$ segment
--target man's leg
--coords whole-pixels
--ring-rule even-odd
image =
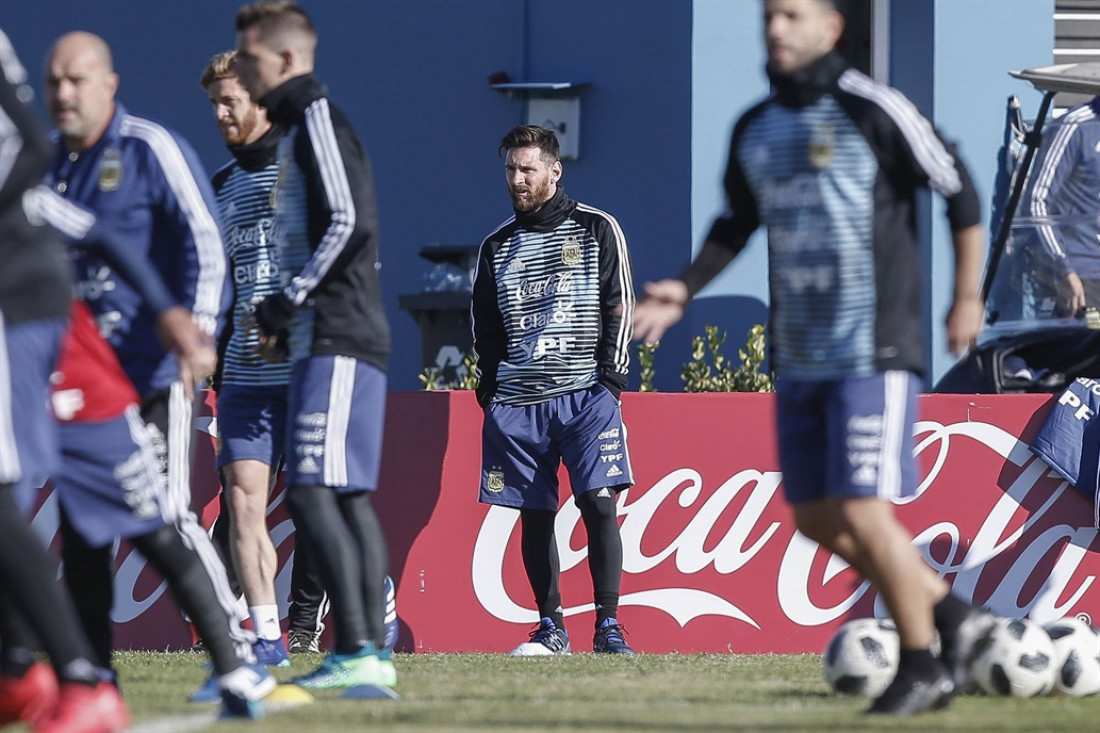
[[[867,567],[865,554],[859,550],[856,539],[846,527],[847,523],[844,517],[843,500],[830,499],[796,504],[792,507],[798,529],[802,534],[843,559],[864,578],[870,580],[873,569]],[[919,570],[914,570],[914,575],[919,581],[916,585],[923,588],[924,594],[938,603],[948,595],[949,587],[945,581],[920,558],[918,552]]]
[[[321,486],[292,486],[287,489],[287,505],[302,540],[308,543],[325,587],[330,589],[335,629],[334,652],[339,655],[354,655],[361,651],[369,636],[361,589],[362,575],[360,555],[356,540],[346,525],[334,489]]]
[[[146,426],[134,404],[115,417],[93,422],[76,421],[59,426],[65,466],[57,478],[61,504],[72,518],[75,531],[90,544],[97,545],[117,536],[129,538],[134,546],[167,581],[175,599],[194,622],[213,661],[216,678],[208,696],[213,701],[224,699],[228,714],[254,716],[251,704],[276,685],[268,674],[245,668],[251,660],[251,637],[237,626],[235,616],[223,602],[228,589],[223,572],[218,583],[201,560],[201,552],[215,553],[207,537],[190,512],[179,506],[168,490],[159,468]]]
[[[276,550],[270,536],[266,521],[271,466],[259,460],[237,460],[225,464],[222,469],[229,498],[231,538],[233,561],[248,604],[254,630],[259,638],[282,646],[278,607],[275,591],[275,579],[278,561]],[[285,654],[275,663],[284,663]]]
[[[532,591],[540,618],[550,619],[558,629],[564,628],[563,610],[559,585],[560,563],[554,528],[556,512],[533,509],[520,509],[521,531],[521,551],[524,568]]]
[[[554,527],[559,500],[557,475],[561,462],[559,449],[549,436],[548,424],[555,419],[562,397],[532,405],[490,404],[485,411],[482,432],[482,465],[479,502],[518,509],[520,513],[522,559],[539,616],[539,625],[528,640],[511,651],[513,655],[569,654],[571,649],[564,623],[559,584],[560,567]]]
[[[901,649],[898,671],[893,682],[871,707],[868,712],[907,715],[949,704],[955,686],[944,664],[932,654],[933,607],[947,592],[947,586],[923,561],[910,536],[896,518],[891,499],[913,495],[917,485],[912,440],[919,380],[911,373],[892,371],[865,377],[829,382],[823,393],[826,438],[825,487],[824,495],[829,521],[824,532],[802,525],[853,558],[852,563],[878,592],[898,627]],[[807,523],[805,510],[798,516]]]
[[[64,725],[95,714],[105,730],[121,730],[129,725],[129,714],[115,687],[101,680],[92,659],[92,649],[79,630],[74,609],[54,581],[55,569],[46,549],[17,509],[9,485],[0,486],[0,585],[3,605],[18,614],[34,632],[49,656],[58,684],[57,690],[40,685],[21,701],[19,696],[31,676],[30,670],[20,679],[0,679],[0,725],[21,720],[34,721],[36,729],[48,720],[49,724]],[[43,691],[50,697],[43,700]]]
[[[64,582],[69,595],[73,599],[83,632],[89,640],[94,651],[94,662],[100,667],[110,670],[113,641],[110,614],[113,603],[113,544],[96,547],[91,546],[75,529],[63,507],[60,512],[61,557],[64,573]]]
[[[265,664],[279,666],[290,665],[283,642],[275,586],[278,558],[267,524],[268,502],[285,446],[286,388],[281,386],[268,387],[224,384],[218,394],[219,444],[217,463],[223,486],[222,495],[228,510],[222,521],[229,521],[232,561],[244,592],[253,627],[259,638],[255,646],[257,657]]]
[[[318,652],[320,637],[325,628],[324,619],[329,610],[330,602],[315,563],[310,553],[308,544],[296,529],[294,537],[294,547],[290,594],[291,600],[288,612],[288,650],[293,653]]]
[[[56,571],[47,551],[16,506],[11,485],[0,485],[0,588],[6,613],[13,612],[29,627],[47,652],[60,680],[79,682],[93,687],[99,680],[92,649],[80,631],[75,612],[69,599],[60,592],[53,579]]]
[[[371,504],[369,491],[338,494],[338,502],[345,521],[357,543],[360,552],[362,577],[361,586],[369,638],[381,650],[386,644],[384,583],[389,561],[388,549],[379,519]]]
[[[233,620],[225,614],[219,603],[214,585],[194,550],[185,545],[179,532],[173,526],[163,526],[156,530],[130,538],[133,545],[166,580],[174,598],[195,626],[211,659],[216,675],[224,675],[242,666],[232,634]]]
[[[209,533],[212,541],[225,568],[230,587],[234,594],[239,597],[244,594],[234,566],[231,531],[230,510],[228,492],[223,477],[219,474],[222,486],[218,493],[219,511],[211,525]]]
[[[553,432],[560,447],[562,459],[569,472],[576,503],[586,527],[588,539],[588,558],[593,587],[596,614],[593,650],[600,653],[631,654],[635,652],[626,644],[618,618],[618,613],[623,557],[621,537],[617,517],[616,494],[634,483],[627,442],[627,431],[622,419],[620,403],[604,386],[597,386],[568,395],[560,400],[561,428]]]
[[[369,528],[351,525],[360,518],[343,511],[341,494],[359,493],[375,489],[381,458],[381,443],[385,393],[385,375],[381,370],[346,356],[315,356],[294,364],[289,392],[287,431],[287,501],[296,529],[307,543],[331,598],[336,631],[335,650],[319,669],[294,681],[301,686],[318,688],[345,687],[361,684],[394,684],[393,663],[381,658],[372,638],[366,605],[364,555],[358,538],[370,533]],[[382,610],[380,576],[377,591],[378,611]]]

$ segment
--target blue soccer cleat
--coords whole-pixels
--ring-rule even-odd
[[[275,690],[277,682],[264,665],[246,665],[218,678],[222,703],[221,718],[259,719],[263,714],[261,700]]]
[[[624,630],[615,618],[607,618],[600,624],[595,633],[593,644],[593,653],[624,654],[632,655],[636,653],[624,640]]]
[[[343,689],[363,685],[380,685],[391,686],[395,681],[392,662],[384,666],[374,643],[367,643],[362,649],[353,654],[345,654],[329,653],[319,667],[312,672],[292,679],[293,684],[308,689]],[[384,652],[388,663],[388,652]]]
[[[287,667],[291,664],[286,646],[281,638],[273,640],[259,639],[252,643],[252,648],[259,664],[272,667]]]
[[[198,690],[189,696],[190,702],[205,703],[215,703],[221,700],[221,689],[218,681],[218,677],[214,674],[210,674],[203,684]]]
[[[557,626],[552,619],[544,617],[540,621],[539,625],[530,635],[530,641],[520,644],[509,655],[516,656],[570,655],[571,653],[568,636],[565,630]]]

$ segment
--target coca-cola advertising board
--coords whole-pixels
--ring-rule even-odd
[[[783,493],[774,439],[774,396],[745,394],[626,394],[622,404],[630,435],[620,438],[633,463],[637,484],[618,496],[624,559],[620,618],[635,649],[650,652],[819,652],[839,623],[854,617],[886,614],[879,599],[846,564],[796,533]],[[1094,622],[1100,612],[1100,545],[1090,503],[1027,449],[1027,442],[1045,419],[1052,397],[1036,395],[922,396],[914,444],[921,470],[918,495],[897,505],[897,514],[928,561],[962,597],[1005,616],[1028,616],[1040,622],[1075,614]],[[390,393],[381,484],[375,503],[387,532],[403,630],[399,649],[418,651],[507,651],[523,640],[538,618],[520,559],[517,511],[478,504],[481,413],[471,392]],[[123,648],[181,648],[192,640],[158,576],[125,546],[119,552],[114,611],[118,645]],[[575,651],[589,650],[594,617],[584,529],[563,473],[557,528],[564,613]],[[195,503],[207,525],[217,513],[210,437],[217,425],[208,413],[195,422],[201,439],[195,469]],[[293,541],[279,486],[273,498],[269,521],[280,555],[279,598],[287,598]],[[49,537],[57,522],[49,498],[35,518],[40,531]]]

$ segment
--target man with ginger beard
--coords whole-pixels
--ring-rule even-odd
[[[266,524],[267,499],[283,457],[290,364],[269,362],[258,355],[258,332],[236,327],[251,315],[256,304],[281,289],[277,247],[273,235],[275,211],[271,194],[278,178],[278,145],[287,128],[269,123],[264,109],[252,101],[233,70],[236,54],[230,51],[214,55],[200,76],[200,86],[208,93],[220,133],[234,159],[216,172],[212,180],[233,279],[234,302],[220,345],[219,371],[216,377],[218,428],[217,466],[223,487],[220,497],[223,512],[212,529],[215,541],[232,562],[249,607],[249,614],[258,638],[253,647],[261,664],[286,666],[289,652],[317,652],[329,601],[310,561],[307,545],[295,534],[287,646],[283,644],[275,588],[277,555]]]

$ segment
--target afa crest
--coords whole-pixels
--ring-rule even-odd
[[[562,246],[561,257],[563,264],[570,266],[580,264],[582,257],[582,251],[580,242],[577,236],[573,235],[567,235]]]
[[[504,490],[505,487],[504,476],[503,472],[499,470],[492,470],[488,472],[486,486],[487,490],[494,493],[498,493]]]
[[[835,133],[832,125],[820,125],[815,127],[809,140],[808,159],[811,166],[818,169],[827,167],[831,162],[835,153]]]
[[[99,167],[98,190],[105,192],[117,191],[120,186],[122,174],[122,163],[121,152],[116,149],[107,149],[102,154]]]

